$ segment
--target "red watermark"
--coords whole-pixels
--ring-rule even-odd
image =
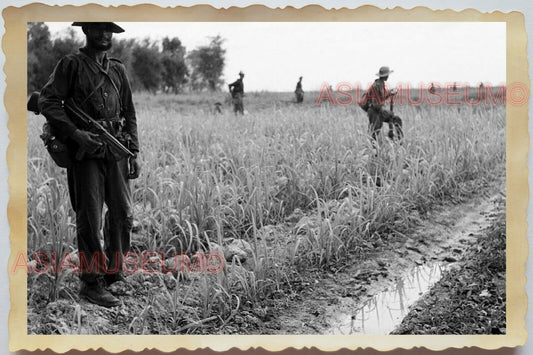
[[[464,104],[472,106],[483,104],[504,105],[508,103],[514,106],[521,106],[527,104],[529,97],[529,88],[523,83],[516,82],[509,85],[502,84],[494,85],[487,83],[481,83],[478,87],[473,87],[466,84],[453,83],[441,84],[437,83],[421,84],[415,87],[407,84],[398,84],[392,94],[379,104],[385,105],[392,98],[395,105],[411,105],[416,106],[424,104],[432,106],[441,105],[458,106]],[[378,98],[383,96],[376,93],[375,88],[371,83],[365,86],[358,84],[353,85],[347,82],[341,82],[334,88],[327,83],[323,83],[315,103],[319,105],[326,102],[332,105],[346,106],[351,105],[363,105],[369,97]],[[391,89],[385,81],[385,89],[387,93],[391,93]]]
[[[60,274],[68,270],[74,273],[87,273],[112,274],[121,271],[129,275],[138,272],[150,274],[161,272],[166,273],[200,273],[217,274],[223,271],[226,261],[224,255],[219,251],[204,252],[198,252],[191,257],[185,254],[174,254],[170,256],[154,251],[146,251],[141,253],[127,252],[123,256],[117,253],[114,259],[119,261],[122,257],[122,267],[120,271],[116,262],[113,267],[109,266],[103,253],[95,253],[91,256],[81,253],[57,255],[55,252],[47,253],[39,251],[27,256],[23,253],[18,254],[12,269],[13,273],[23,270],[28,273],[44,274],[45,273]]]

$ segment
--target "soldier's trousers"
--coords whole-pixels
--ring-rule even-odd
[[[234,109],[234,113],[237,114],[237,113],[244,114],[243,98],[243,94],[241,93],[237,93],[233,95],[232,100]]]
[[[128,177],[128,158],[117,161],[110,159],[88,159],[74,162],[72,166],[67,169],[69,191],[72,205],[76,214],[77,239],[81,274],[80,279],[87,284],[95,283],[98,278],[107,273],[114,273],[122,271],[124,253],[128,252],[130,248],[130,235],[133,221],[131,192]],[[108,208],[104,224],[102,216],[104,202]],[[102,224],[103,224],[104,249],[101,245],[101,234]]]
[[[295,94],[296,98],[296,102],[298,103],[302,103],[304,99],[304,95],[303,91],[296,91]]]
[[[388,123],[389,127],[389,131],[388,135],[392,140],[394,137],[394,133],[395,131],[398,139],[403,139],[403,131],[402,122],[401,118],[395,115],[391,112],[387,110],[382,108],[371,107],[368,109],[369,127],[369,131],[373,139],[376,140],[379,133],[382,127],[384,122]]]

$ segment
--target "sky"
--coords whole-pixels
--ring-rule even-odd
[[[152,22],[148,23],[120,22],[119,25],[125,29],[125,33],[115,34],[116,38],[131,38],[160,40],[165,37],[178,37],[188,51],[209,43],[209,37],[220,35],[225,39],[226,61],[223,78],[228,84],[238,78],[239,71],[244,71],[245,91],[293,91],[299,76],[303,76],[303,87],[305,91],[319,90],[325,84],[335,87],[340,83],[367,85],[372,82],[381,66],[388,66],[394,71],[389,78],[389,86],[428,84],[434,82],[443,85],[454,82],[475,85],[481,82],[497,85],[504,83],[506,78],[506,40],[505,23],[501,22],[182,22]],[[53,36],[59,35],[68,29],[71,23],[46,22]],[[82,36],[81,28],[76,27],[76,31]]]

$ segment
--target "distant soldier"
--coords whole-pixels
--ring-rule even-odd
[[[387,122],[389,126],[388,138],[394,139],[394,131],[395,129],[398,139],[403,139],[402,120],[391,111],[384,108],[387,99],[391,98],[391,103],[395,93],[387,90],[385,83],[389,76],[392,72],[389,67],[383,66],[376,75],[379,77],[364,95],[361,101],[360,106],[367,112],[369,120],[369,131],[374,141],[377,139],[377,135],[380,131],[383,125],[383,122]]]
[[[244,92],[244,86],[243,82],[244,74],[241,70],[239,73],[240,78],[234,82],[228,85],[232,98],[234,109],[234,113],[237,114],[237,113],[244,114],[243,100]]]
[[[433,83],[432,82],[429,90],[431,93],[435,93],[436,91],[436,89]]]
[[[484,100],[485,96],[484,93],[485,95],[484,88],[484,84],[482,83],[479,84],[478,92],[478,96],[480,100]]]
[[[455,92],[457,91],[457,86],[455,81],[453,85],[452,91]]]
[[[304,98],[304,92],[302,88],[302,82],[303,76],[299,77],[299,81],[297,82],[295,92],[296,98],[296,102],[298,103],[302,103]]]

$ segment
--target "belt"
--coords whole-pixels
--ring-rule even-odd
[[[123,119],[120,116],[116,115],[117,116],[109,117],[100,117],[95,120],[99,121],[114,122],[120,121]]]
[[[120,132],[122,130],[123,122],[122,118],[117,115],[117,116],[106,118],[98,118],[97,121],[101,122],[103,125],[113,136],[117,136]]]

